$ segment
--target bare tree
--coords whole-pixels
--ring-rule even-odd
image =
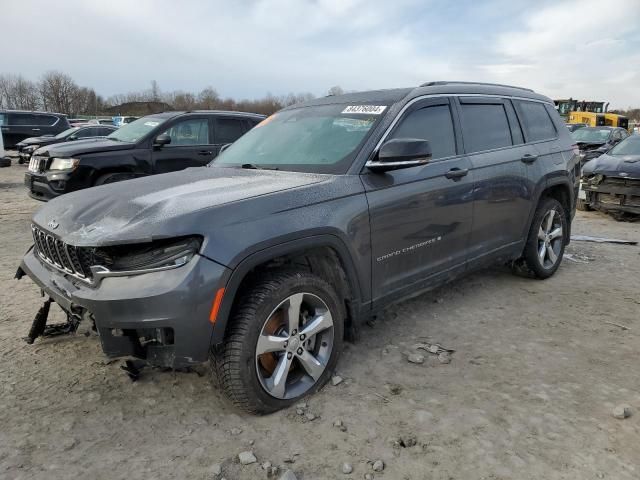
[[[42,78],[40,84],[40,91],[45,109],[63,113],[75,113],[72,109],[74,98],[77,95],[78,87],[69,75],[55,71],[48,71]]]
[[[331,96],[334,95],[340,95],[344,94],[344,89],[343,91],[342,87],[336,85],[336,86],[331,87],[328,91],[327,95]]]
[[[210,110],[213,109],[218,108],[220,102],[220,98],[216,90],[209,86],[203,89],[198,95],[197,101],[198,103],[198,108]]]
[[[151,82],[150,97],[150,101],[159,102],[161,98],[161,96],[160,98],[161,92],[159,86],[156,80],[152,80]]]
[[[0,78],[0,106],[4,108],[28,110],[34,110],[38,108],[40,104],[39,94],[36,85],[32,82],[19,75],[2,75]]]

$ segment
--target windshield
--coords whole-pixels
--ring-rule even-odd
[[[622,141],[607,153],[609,155],[640,155],[640,136],[634,135],[636,136],[631,136]]]
[[[601,142],[603,143],[607,141],[610,135],[612,130],[608,129],[590,128],[581,128],[576,130],[571,134],[574,140],[578,142],[595,142],[593,143]]]
[[[249,164],[253,167],[316,173],[342,174],[347,171],[364,140],[381,118],[387,107],[382,105],[362,105],[352,106],[342,104],[307,107],[279,112],[267,118],[239,139],[212,162],[211,166],[240,166]]]
[[[144,117],[128,124],[124,125],[117,130],[107,136],[107,138],[118,141],[132,143],[137,141],[144,137],[148,133],[159,125],[165,122],[167,119],[159,117],[147,116],[149,117]]]
[[[56,135],[55,136],[56,139],[61,139],[65,138],[73,133],[79,129],[78,127],[73,127],[71,128],[66,130]]]

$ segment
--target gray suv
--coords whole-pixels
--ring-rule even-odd
[[[25,255],[16,276],[28,275],[50,298],[32,324],[29,341],[55,327],[45,325],[47,305],[53,300],[68,313],[69,323],[61,329],[72,332],[80,321],[93,322],[108,357],[134,356],[154,365],[177,368],[209,361],[214,374],[232,402],[251,412],[262,413],[278,410],[321,388],[335,368],[345,339],[353,338],[361,321],[390,304],[496,262],[509,264],[535,278],[546,279],[558,269],[569,238],[579,180],[578,152],[551,99],[522,88],[476,83],[432,82],[417,87],[331,96],[289,107],[269,117],[228,148],[208,166],[74,192],[51,201],[34,215],[32,225],[35,246]]]

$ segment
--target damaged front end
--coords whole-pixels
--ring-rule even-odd
[[[634,159],[616,158],[605,154],[584,166],[581,185],[585,196],[585,202],[592,208],[605,211],[640,215],[640,159]]]
[[[75,333],[82,322],[98,333],[104,353],[110,358],[131,357],[142,359],[151,365],[174,368],[187,367],[207,360],[213,327],[209,319],[212,298],[202,292],[215,292],[226,275],[226,268],[200,255],[201,237],[174,238],[137,244],[102,247],[82,247],[69,244],[49,230],[33,224],[34,245],[24,257],[16,275],[18,279],[26,274],[40,287],[46,300],[34,319],[26,341],[31,344],[40,336],[52,336]],[[67,323],[46,325],[50,306],[54,301],[67,314]]]

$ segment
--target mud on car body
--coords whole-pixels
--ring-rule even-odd
[[[582,205],[582,209],[597,209],[607,211],[616,214],[623,213],[640,214],[640,136],[634,135],[628,137],[605,154],[586,163],[583,168],[582,185],[581,193],[584,197]]]
[[[94,322],[108,356],[135,356],[157,366],[180,367],[208,360],[226,395],[242,408],[261,413],[277,410],[322,387],[336,366],[344,338],[354,337],[359,321],[393,302],[447,282],[471,270],[497,262],[507,262],[537,278],[549,278],[560,265],[575,208],[579,169],[577,151],[550,99],[526,89],[498,85],[434,82],[415,88],[374,91],[322,98],[284,109],[264,121],[223,152],[210,166],[93,188],[54,199],[33,216],[34,247],[25,255],[17,275],[26,274],[76,322],[83,317]]]

